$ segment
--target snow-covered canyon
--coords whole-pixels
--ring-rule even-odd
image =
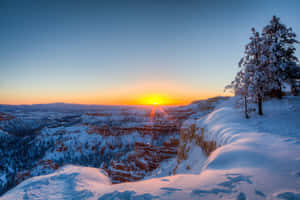
[[[185,141],[186,158],[179,160],[175,157],[162,161],[159,167],[153,171],[151,175],[140,181],[116,184],[112,184],[105,171],[95,168],[70,165],[66,165],[47,175],[37,176],[26,180],[4,194],[0,199],[97,199],[101,200],[108,199],[236,199],[240,200],[247,199],[300,199],[300,193],[300,101],[300,97],[285,97],[281,100],[270,100],[264,103],[265,116],[260,117],[253,113],[250,119],[244,119],[241,111],[235,108],[233,98],[218,105],[212,113],[198,119],[187,119],[181,128],[193,130],[194,137]],[[207,158],[203,145],[208,144],[195,141],[196,136],[201,137],[203,141],[215,141],[217,150],[212,151]]]
[[[23,106],[0,106],[0,129],[1,133],[0,152],[1,159],[0,164],[0,193],[3,193],[30,177],[45,175],[54,172],[65,165],[75,165],[87,167],[94,167],[104,169],[113,183],[136,181],[152,175],[155,171],[159,169],[163,162],[176,157],[181,125],[186,119],[196,119],[211,111],[224,97],[194,102],[187,106],[172,107],[150,106],[91,106],[67,104],[58,104]]]

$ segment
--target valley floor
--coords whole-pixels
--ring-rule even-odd
[[[247,199],[300,199],[300,97],[285,97],[281,100],[271,100],[264,103],[264,116],[260,117],[253,113],[249,120],[243,118],[243,113],[239,110],[234,108],[234,98],[224,102],[212,112],[198,120],[190,120],[185,122],[184,126],[196,125],[197,129],[196,134],[200,134],[200,130],[204,127],[204,139],[210,141],[215,141],[219,147],[206,158],[200,147],[192,141],[189,145],[190,149],[187,160],[182,161],[178,166],[177,175],[165,176],[175,167],[176,163],[173,159],[163,164],[161,170],[157,170],[157,174],[150,178],[136,182],[116,184],[111,184],[109,179],[101,169],[68,165],[61,168],[54,173],[48,175],[33,177],[23,182],[0,197],[1,200],[20,199],[96,199],[100,200],[123,199],[139,200],[144,199],[234,199],[242,200]],[[190,170],[186,169],[188,163]]]

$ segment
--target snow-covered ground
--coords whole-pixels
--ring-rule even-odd
[[[240,200],[249,199],[300,199],[300,97],[284,97],[283,101],[273,100],[264,103],[265,116],[259,117],[253,113],[250,119],[244,119],[242,112],[234,108],[234,99],[225,102],[220,105],[210,114],[198,120],[191,120],[186,122],[185,127],[195,123],[197,128],[196,134],[200,134],[200,128],[204,128],[204,139],[210,141],[216,141],[218,147],[207,159],[200,148],[192,140],[190,144],[190,149],[187,160],[180,162],[176,175],[160,177],[175,167],[176,163],[173,159],[163,164],[161,169],[156,171],[157,175],[148,179],[136,182],[116,184],[111,185],[105,173],[98,169],[68,165],[49,175],[34,177],[23,182],[2,196],[0,200],[21,199],[96,199],[100,200],[121,199],[215,199],[236,199]],[[187,164],[191,170],[186,169]]]

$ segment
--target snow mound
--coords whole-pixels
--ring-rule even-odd
[[[69,199],[85,199],[89,197],[94,196],[92,190],[97,188],[106,187],[110,185],[110,179],[106,176],[104,171],[99,169],[88,167],[83,167],[68,165],[63,167],[56,172],[48,175],[34,177],[27,180],[18,185],[17,187],[7,192],[3,199]],[[88,190],[86,189],[88,186]]]

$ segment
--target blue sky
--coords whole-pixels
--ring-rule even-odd
[[[170,99],[174,102],[186,102],[211,96],[222,95],[224,86],[232,80],[238,68],[237,64],[242,55],[251,32],[251,26],[260,31],[262,27],[268,23],[274,14],[280,17],[283,23],[292,27],[296,34],[300,34],[300,1],[244,1],[240,0],[232,1],[159,1],[155,0],[143,1],[55,1],[0,1],[0,103],[7,104],[25,104],[59,102],[98,104],[129,104],[138,103],[137,99],[150,95],[160,95]],[[299,49],[295,55],[300,57]]]

